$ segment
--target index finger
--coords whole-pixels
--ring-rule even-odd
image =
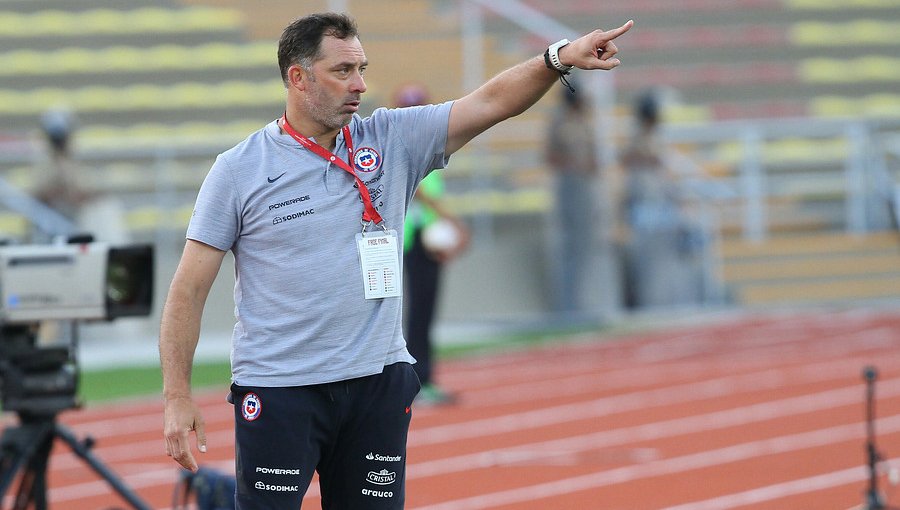
[[[190,449],[189,439],[188,437],[189,433],[186,429],[172,438],[167,438],[167,452],[178,464],[191,471],[196,472],[198,467]]]
[[[603,36],[605,40],[611,40],[616,38],[630,30],[634,23],[633,20],[629,20],[624,24],[620,27],[612,30],[603,32]]]

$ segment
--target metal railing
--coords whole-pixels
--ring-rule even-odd
[[[900,173],[891,166],[891,159],[896,159],[900,128],[900,119],[867,120],[860,119],[771,119],[721,122],[692,126],[670,126],[665,129],[665,138],[672,143],[693,147],[699,160],[715,159],[715,149],[730,144],[739,148],[736,159],[717,163],[734,166],[735,173],[725,178],[731,181],[741,208],[741,235],[749,241],[762,241],[770,235],[772,224],[772,198],[788,199],[798,203],[827,199],[842,205],[842,217],[832,219],[827,228],[845,230],[850,233],[859,234],[888,228],[890,195]],[[796,155],[778,145],[788,141],[796,147],[807,146]],[[823,186],[822,182],[831,182],[830,186]],[[816,151],[830,146],[830,150]]]

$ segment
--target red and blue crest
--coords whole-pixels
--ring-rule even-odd
[[[354,165],[359,171],[367,173],[375,171],[381,166],[382,160],[380,154],[375,149],[368,147],[364,147],[357,150],[354,155]]]
[[[250,421],[256,420],[261,415],[261,401],[257,394],[251,392],[245,395],[242,402],[242,414],[245,420]]]

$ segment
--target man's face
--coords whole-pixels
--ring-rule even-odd
[[[355,37],[347,40],[326,36],[321,42],[321,52],[322,58],[314,63],[309,73],[306,73],[307,80],[304,98],[306,110],[314,121],[329,129],[337,130],[349,123],[353,115],[359,108],[361,94],[367,90],[363,77],[368,62],[359,40]]]

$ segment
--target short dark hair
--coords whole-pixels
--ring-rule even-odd
[[[328,12],[313,14],[297,19],[285,28],[280,39],[278,49],[278,61],[282,78],[286,86],[288,82],[287,72],[290,66],[297,64],[308,70],[320,57],[321,40],[326,36],[332,36],[344,40],[358,36],[358,31],[356,23],[350,16],[342,13]]]
[[[659,121],[660,113],[660,105],[658,95],[655,90],[647,90],[640,93],[634,100],[634,113],[638,120],[647,124],[655,124]]]

